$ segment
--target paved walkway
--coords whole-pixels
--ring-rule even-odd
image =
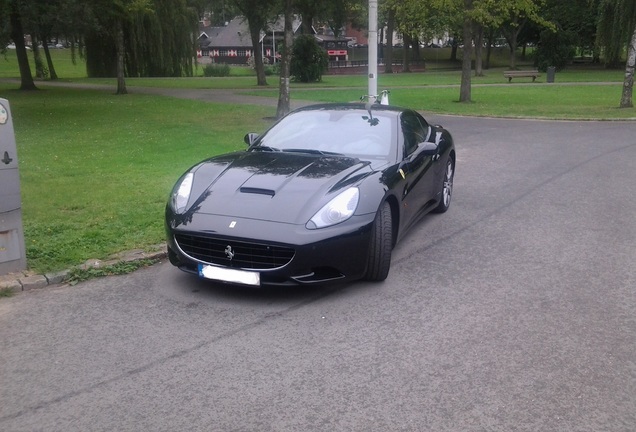
[[[270,97],[246,95],[240,94],[245,89],[179,89],[155,87],[148,87],[132,86],[127,84],[127,91],[132,94],[137,93],[159,95],[178,98],[223,103],[260,105],[263,106],[268,106],[276,108],[278,104],[278,99]],[[54,81],[36,81],[36,86],[41,87],[57,87],[80,88],[110,91],[116,92],[116,85],[77,83]],[[290,101],[292,110],[315,102],[316,101],[302,101],[293,99]],[[19,86],[20,81],[17,79],[0,79],[1,82],[14,83]],[[262,90],[277,90],[276,86],[270,86]],[[324,90],[324,88],[315,88],[315,90]]]

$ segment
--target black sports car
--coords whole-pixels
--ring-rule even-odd
[[[322,283],[348,279],[385,280],[389,271],[392,248],[415,222],[430,211],[444,213],[450,206],[456,158],[453,140],[449,132],[437,125],[430,125],[416,111],[388,106],[364,104],[325,104],[302,108],[287,115],[262,135],[250,133],[245,138],[248,150],[212,157],[192,167],[176,183],[166,208],[168,256],[173,265],[207,279],[246,285],[284,285]]]

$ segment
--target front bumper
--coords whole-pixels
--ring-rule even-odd
[[[338,225],[316,230],[308,230],[303,226],[267,221],[255,220],[205,214],[195,214],[189,217],[187,223],[168,209],[166,213],[166,224],[168,252],[171,263],[184,271],[199,274],[200,264],[260,273],[260,285],[292,285],[317,284],[343,280],[361,279],[365,274],[371,231],[375,215],[371,214],[354,217]],[[252,243],[256,245],[293,250],[292,257],[284,264],[270,268],[258,268],[259,265],[246,266],[239,260],[226,258],[223,250],[217,250],[216,254],[219,258],[213,261],[200,258],[207,254],[197,255],[186,252],[177,239],[185,236],[202,238],[201,246],[209,243],[211,248],[223,248]],[[210,251],[210,255],[214,255],[214,251]]]

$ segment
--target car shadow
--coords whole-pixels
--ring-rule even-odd
[[[289,303],[302,303],[336,295],[346,295],[356,291],[366,284],[362,282],[344,282],[328,284],[293,286],[270,286],[252,287],[240,285],[221,283],[200,278],[194,275],[182,272],[173,268],[168,269],[171,281],[169,285],[172,294],[191,301],[195,299],[206,302],[225,302],[282,304]]]

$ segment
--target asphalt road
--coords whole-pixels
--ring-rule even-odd
[[[636,431],[636,122],[554,122],[446,117],[429,117],[452,130],[459,148],[454,200],[448,214],[427,216],[395,250],[389,279],[380,285],[362,282],[323,288],[241,290],[200,281],[163,263],[126,276],[97,279],[73,287],[59,286],[0,299],[0,431],[523,431]]]

